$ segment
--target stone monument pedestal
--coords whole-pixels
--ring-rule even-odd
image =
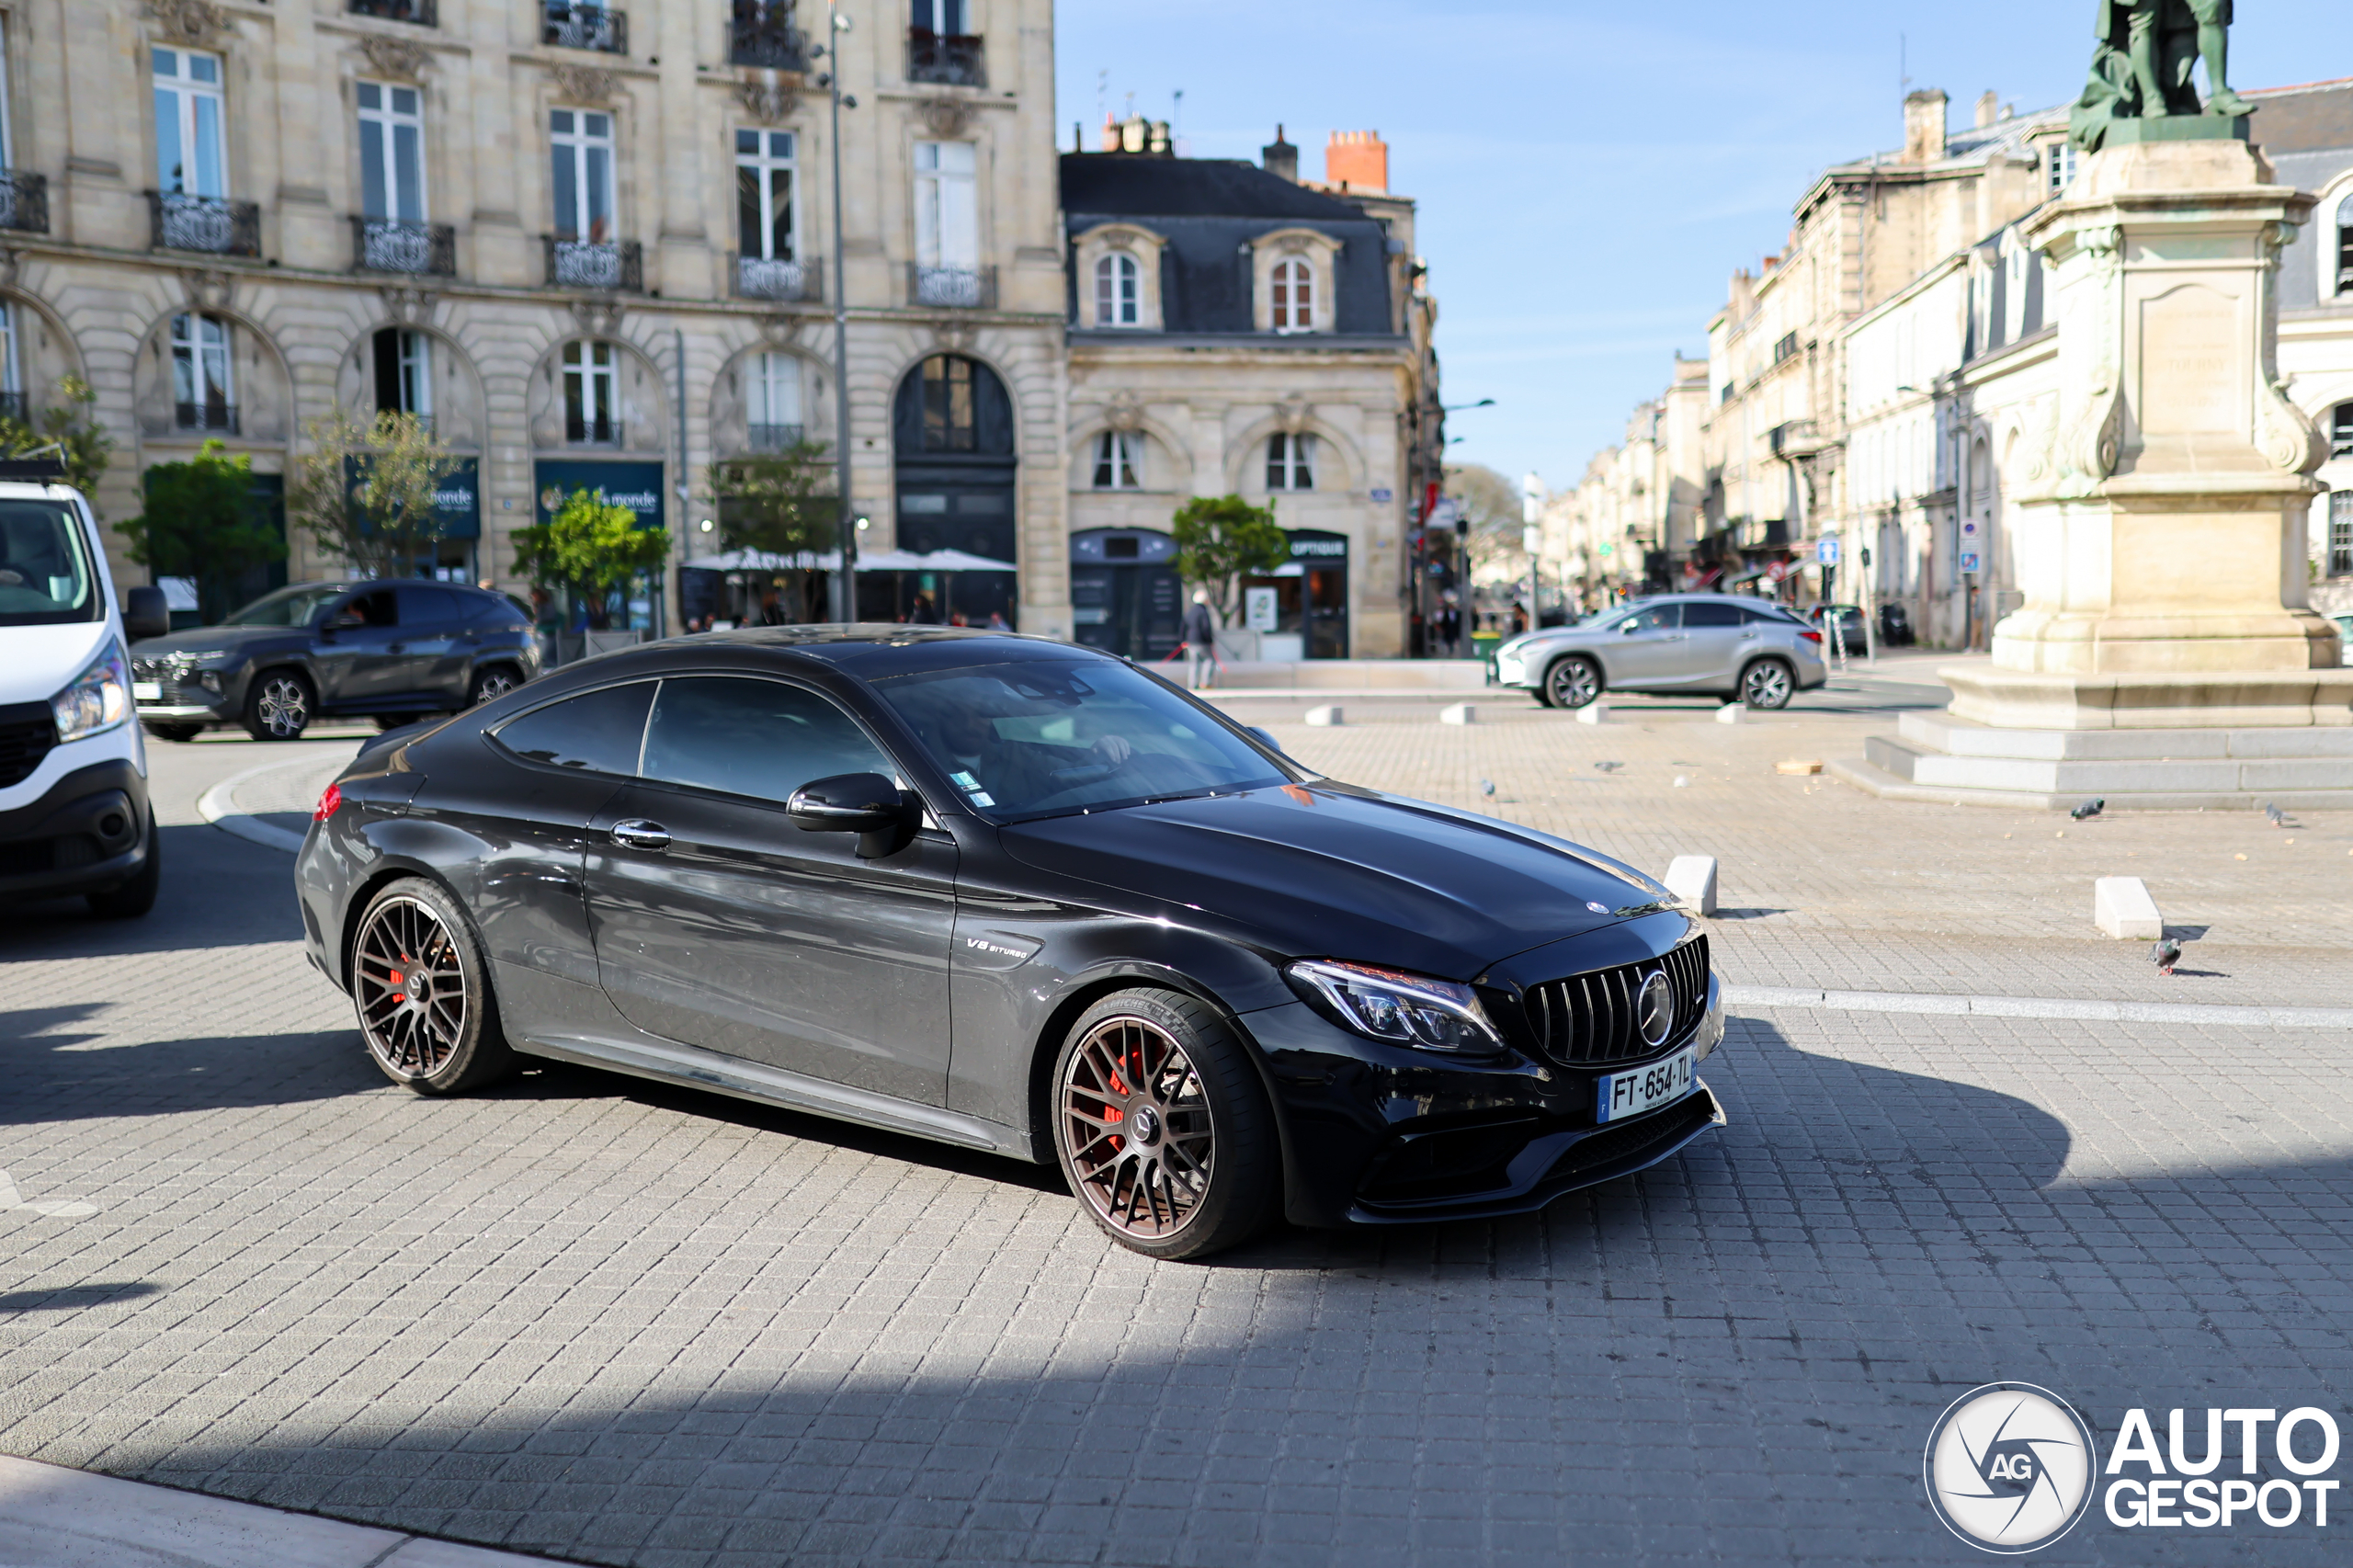
[[[2059,332],[2057,406],[2025,430],[2004,480],[2013,490],[2010,528],[2025,604],[1993,628],[1993,666],[1939,671],[1956,695],[1947,714],[1905,716],[1897,739],[1871,741],[1869,759],[1841,766],[1842,776],[1888,795],[2052,806],[2103,795],[2112,805],[2222,806],[2265,803],[2353,806],[2353,670],[2342,669],[2336,631],[2306,605],[2307,521],[2325,443],[2276,385],[2277,252],[2310,213],[2313,199],[2280,184],[2233,120],[2181,117],[2181,136],[2122,142],[2088,155],[2068,193],[2025,225],[2025,239],[2044,251]]]

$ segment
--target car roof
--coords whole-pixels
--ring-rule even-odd
[[[733,631],[678,635],[604,654],[566,667],[567,671],[596,665],[600,674],[656,673],[686,662],[711,661],[756,667],[763,654],[781,654],[790,663],[817,662],[870,681],[932,670],[1041,660],[1120,662],[1115,655],[1066,642],[1019,633],[979,629],[871,623],[742,628]]]

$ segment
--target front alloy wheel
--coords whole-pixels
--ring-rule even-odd
[[[1544,693],[1552,707],[1574,710],[1584,708],[1597,699],[1603,690],[1600,672],[1592,661],[1580,656],[1571,656],[1557,662],[1548,669],[1544,677]]]
[[[257,680],[248,699],[246,728],[257,741],[289,741],[298,739],[312,720],[312,697],[308,684],[300,674],[283,670],[267,673]]]
[[[387,887],[370,903],[359,924],[353,949],[352,989],[361,1032],[374,1062],[388,1077],[420,1093],[441,1094],[472,1087],[512,1071],[513,1057],[497,1025],[478,949],[470,930],[445,891],[421,879],[404,879]]]
[[[1194,998],[1160,991],[1131,991],[1104,999],[1079,1020],[1061,1055],[1054,1082],[1054,1138],[1065,1176],[1098,1226],[1131,1249],[1162,1259],[1197,1256],[1233,1244],[1261,1228],[1272,1213],[1279,1178],[1271,1125],[1255,1071],[1215,1015]]]
[[[1786,707],[1793,694],[1794,681],[1789,667],[1779,661],[1768,659],[1752,664],[1742,676],[1741,699],[1751,709],[1776,710]]]

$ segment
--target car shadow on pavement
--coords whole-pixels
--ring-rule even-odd
[[[159,828],[163,855],[157,902],[149,915],[136,919],[107,919],[94,915],[81,896],[0,906],[0,962],[134,954],[155,954],[301,940],[303,929],[291,893],[292,857],[235,838],[210,824],[165,824]]]
[[[199,1037],[77,1050],[93,1035],[49,1031],[72,1023],[75,1009],[51,1007],[0,1015],[0,1075],[25,1092],[0,1096],[0,1125],[26,1125],[133,1114],[159,1114],[301,1104],[390,1087],[350,1030]]]

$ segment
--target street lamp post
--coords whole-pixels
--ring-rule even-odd
[[[856,580],[858,540],[853,521],[849,397],[847,380],[846,279],[844,272],[844,212],[840,114],[846,105],[841,78],[840,40],[851,28],[851,18],[840,13],[838,0],[829,0],[827,53],[832,62],[824,77],[830,90],[833,233],[832,236],[835,336],[836,352],[835,379],[837,475],[837,532],[840,554],[836,611],[839,621],[853,622],[858,619]],[[856,108],[855,97],[847,98],[846,107]]]

